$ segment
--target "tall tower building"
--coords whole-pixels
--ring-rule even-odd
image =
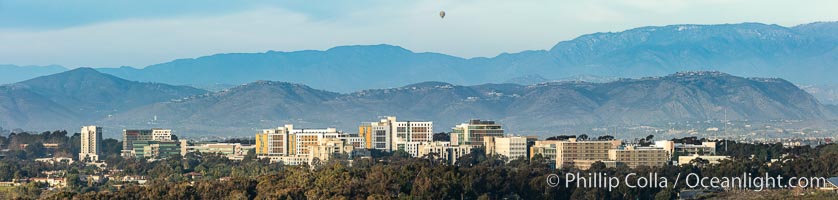
[[[81,146],[81,150],[79,154],[79,160],[85,160],[86,158],[92,161],[99,161],[100,150],[99,146],[102,140],[102,128],[97,126],[83,126],[81,129],[81,140],[80,142]]]

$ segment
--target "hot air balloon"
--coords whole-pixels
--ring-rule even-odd
[[[446,14],[444,11],[440,11],[439,16],[442,18],[444,18]]]

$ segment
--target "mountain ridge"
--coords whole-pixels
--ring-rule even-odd
[[[145,83],[126,80],[88,68],[79,68],[55,74],[38,77],[16,83],[0,86],[0,126],[29,128],[34,127],[72,127],[100,120],[120,111],[150,104],[156,102],[205,93],[207,91],[184,86],[174,86],[156,83]]]
[[[500,83],[518,77],[535,74],[550,80],[579,75],[632,78],[666,75],[680,71],[710,70],[723,71],[740,76],[763,77],[781,77],[801,85],[838,85],[838,81],[828,75],[838,73],[838,32],[838,22],[816,22],[788,27],[773,24],[751,23],[725,24],[684,24],[639,27],[618,32],[601,32],[582,35],[571,40],[560,41],[549,49],[504,53],[491,57],[462,58],[434,52],[415,52],[399,46],[385,44],[336,46],[325,50],[271,51],[256,53],[223,53],[192,58],[185,58],[138,68],[129,67],[99,68],[100,71],[126,79],[182,85],[213,86],[212,91],[219,85],[237,85],[260,80],[273,80],[302,83],[317,88],[346,93],[365,89],[388,88],[426,81],[444,81],[460,85],[471,85],[485,83]]]
[[[522,133],[545,134],[563,127],[609,125],[631,125],[671,121],[721,119],[722,118],[755,120],[801,119],[805,120],[834,118],[833,108],[822,105],[814,97],[785,80],[770,78],[745,78],[718,72],[684,72],[665,76],[634,79],[625,79],[604,83],[576,82],[548,82],[526,86],[511,84],[488,84],[465,86],[441,82],[424,82],[386,89],[372,89],[349,93],[335,93],[287,82],[263,81],[247,84],[214,94],[204,99],[157,103],[119,113],[102,123],[119,124],[138,122],[156,116],[165,121],[160,124],[179,128],[191,133],[210,133],[221,130],[228,134],[248,135],[257,127],[271,127],[287,123],[315,127],[336,126],[341,129],[351,131],[361,120],[374,121],[380,116],[394,115],[407,120],[434,120],[439,131],[443,131],[457,123],[475,118],[492,119],[515,125],[516,130]]]
[[[824,22],[787,27],[771,24],[751,23],[706,25],[690,24],[640,27],[619,32],[602,32],[583,35],[571,40],[559,42],[548,50],[530,50],[513,53],[502,53],[492,57],[463,58],[430,52],[416,52],[397,46],[384,44],[339,46],[322,51],[313,50],[293,51],[271,51],[260,53],[218,54],[191,59],[180,59],[139,69],[112,68],[101,70],[121,77],[134,80],[147,80],[180,84],[209,84],[214,83],[239,84],[260,80],[275,80],[295,82],[339,92],[351,92],[367,89],[392,87],[426,81],[445,81],[463,85],[486,83],[498,83],[529,74],[538,74],[550,80],[576,75],[635,78],[664,75],[680,71],[701,70],[718,70],[742,76],[757,76],[764,77],[779,76],[800,84],[837,82],[822,72],[836,72],[838,57],[838,37],[831,37],[830,33],[838,34],[838,22]],[[176,80],[179,75],[199,72],[200,81]],[[799,69],[789,74],[787,68]],[[203,72],[211,68],[218,72]],[[330,82],[318,81],[323,79],[334,80]]]

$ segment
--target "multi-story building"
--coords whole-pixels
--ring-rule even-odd
[[[172,131],[169,129],[161,129],[155,128],[153,129],[135,129],[131,130],[127,129],[123,130],[123,146],[122,155],[126,157],[133,156],[135,155],[134,143],[139,142],[146,144],[145,142],[150,141],[172,141]]]
[[[311,163],[315,158],[321,161],[327,161],[331,159],[335,156],[341,156],[346,159],[352,159],[352,152],[354,151],[354,147],[343,140],[335,138],[327,138],[319,141],[318,145],[309,147],[309,154],[308,156]]]
[[[396,150],[401,150],[405,149],[404,145],[408,142],[431,142],[433,135],[433,122],[427,121],[413,122],[415,121],[406,121],[402,122],[396,121],[393,124],[393,132],[395,137],[391,137],[393,141],[391,149]]]
[[[658,167],[663,166],[668,162],[670,157],[668,151],[662,148],[656,147],[644,147],[628,146],[628,147],[617,149],[613,149],[609,151],[609,160],[615,161],[619,164],[625,164],[630,168],[634,168],[640,166]]]
[[[362,123],[359,127],[359,136],[364,138],[364,148],[369,149],[376,149],[385,151],[389,151],[389,125],[387,125],[385,119],[380,122]]]
[[[100,151],[100,146],[102,139],[102,128],[97,126],[83,126],[81,129],[81,139],[80,143],[81,145],[81,150],[79,154],[79,160],[99,161]]]
[[[483,140],[486,153],[490,155],[496,154],[505,156],[509,161],[520,158],[527,159],[527,137],[517,136],[484,136]]]
[[[247,152],[242,151],[242,145],[239,143],[209,143],[188,145],[184,145],[184,142],[181,142],[181,154],[184,155],[187,153],[206,153],[219,154],[225,156],[243,155]]]
[[[257,133],[255,136],[255,153],[258,155],[267,155],[268,153],[268,134],[263,132],[264,133]]]
[[[371,149],[375,149],[387,151],[406,150],[407,146],[409,142],[419,143],[424,142],[431,142],[433,135],[433,122],[427,121],[421,121],[417,122],[413,121],[397,121],[396,117],[386,117],[377,122],[365,123],[359,126],[359,136],[365,139],[365,147]]]
[[[421,145],[429,143],[430,142],[406,142],[403,146],[402,150],[403,150],[409,154],[412,156],[410,157],[420,157],[420,154],[419,149]]]
[[[677,143],[673,141],[669,140],[664,140],[660,141],[655,141],[654,145],[662,148],[668,151],[671,156],[674,155],[716,155],[716,142],[703,142],[699,145],[695,144]]]
[[[289,155],[289,149],[291,145],[289,139],[290,133],[291,132],[287,130],[292,128],[292,125],[285,125],[284,127],[280,127],[273,129],[265,129],[260,133],[256,134],[256,144],[257,154],[261,155],[276,156],[280,156]]]
[[[534,145],[530,149],[529,154],[529,158],[532,159],[537,155],[539,155],[545,160],[546,164],[550,165],[552,168],[556,168],[556,161],[557,155],[556,157],[558,142],[561,141],[553,140],[539,140],[534,142]]]
[[[296,139],[291,141],[296,141],[296,144],[292,146],[294,151],[296,155],[303,156],[309,156],[311,149],[308,147],[313,147],[319,145],[321,140],[329,138],[334,139],[345,139],[349,135],[338,131],[334,128],[328,128],[324,129],[293,129],[291,138]]]
[[[257,154],[267,156],[307,156],[311,153],[309,147],[318,146],[321,140],[330,138],[343,140],[349,144],[353,145],[360,145],[364,143],[359,137],[349,137],[349,135],[339,131],[334,128],[314,129],[295,129],[293,125],[289,124],[275,129],[266,129],[256,135],[256,146]]]
[[[46,177],[48,178],[29,178],[28,181],[31,182],[46,183],[49,187],[54,188],[61,188],[65,187],[67,182],[66,178],[65,178]]]
[[[557,142],[556,159],[556,168],[562,168],[566,166],[574,166],[574,161],[585,160],[608,160],[609,156],[609,150],[618,148],[621,144],[621,140],[607,140],[603,141],[593,140],[579,141],[575,138],[569,138],[568,140]]]
[[[532,148],[531,158],[540,153],[544,158],[555,161],[555,168],[572,167],[577,167],[575,163],[580,163],[580,165],[584,167],[586,161],[605,161],[609,160],[609,150],[616,149],[623,143],[619,140],[593,140],[579,141],[575,138],[570,138],[566,140],[542,141],[536,141],[534,146]],[[555,152],[555,157],[551,156],[552,153]]]
[[[342,138],[347,142],[347,144],[352,146],[356,149],[365,149],[365,138],[356,136],[357,135],[355,135],[351,136]]]
[[[172,131],[169,129],[152,129],[152,140],[159,141],[171,141],[172,139]]]
[[[134,141],[133,155],[137,157],[146,158],[155,158],[153,159],[161,158],[165,158],[169,156],[177,155],[181,154],[181,149],[179,141],[157,141],[151,140],[149,141]]]
[[[450,136],[451,138],[450,140],[453,145],[484,145],[483,138],[487,136],[503,136],[504,131],[501,125],[494,122],[495,121],[471,120],[470,119],[469,123],[465,123],[458,125],[454,127]]]
[[[450,164],[456,164],[459,158],[465,155],[470,153],[475,146],[471,145],[460,145],[452,146],[450,142],[445,142],[436,141],[432,142],[426,142],[419,145],[418,150],[418,157],[432,157],[436,159],[441,159],[445,161]]]
[[[124,129],[123,132],[123,150],[122,148],[123,154],[124,154],[130,151],[132,152],[133,150],[133,142],[136,141],[148,141],[152,140],[152,133],[151,135],[152,130],[130,130]]]
[[[369,156],[362,150],[366,149],[356,149],[346,138],[326,137],[317,139],[317,144],[305,146],[306,150],[306,154],[273,155],[263,155],[257,156],[261,159],[269,159],[270,162],[281,162],[286,165],[296,165],[309,164],[314,165],[316,160],[322,162],[333,159],[337,156],[344,159],[351,159],[357,156]]]
[[[649,147],[623,146],[621,140],[595,140],[579,141],[575,138],[563,140],[535,141],[535,144],[531,147],[530,158],[540,155],[549,162],[554,162],[556,168],[571,167],[584,170],[590,168],[594,163],[601,162],[607,167],[615,167],[622,164],[626,165],[631,168],[642,166],[664,166],[670,159],[670,153],[664,148],[653,146]]]
[[[294,166],[298,165],[309,164],[310,161],[308,157],[298,156],[259,156],[260,159],[267,159],[272,163],[281,163],[284,165],[294,165]]]

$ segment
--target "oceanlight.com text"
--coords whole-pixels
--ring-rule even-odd
[[[623,185],[630,188],[677,188],[680,183],[691,189],[704,188],[745,189],[760,191],[767,189],[802,188],[815,188],[822,187],[827,185],[827,179],[823,177],[796,177],[770,176],[768,173],[756,175],[749,173],[744,173],[740,176],[722,177],[702,176],[695,173],[691,173],[684,175],[680,173],[673,179],[659,175],[655,173],[641,174],[631,173],[620,177],[608,175],[607,173],[567,173],[562,176],[555,174],[551,174],[547,176],[547,184],[554,188],[560,186],[568,188],[573,187],[582,188],[605,189],[612,190]]]

